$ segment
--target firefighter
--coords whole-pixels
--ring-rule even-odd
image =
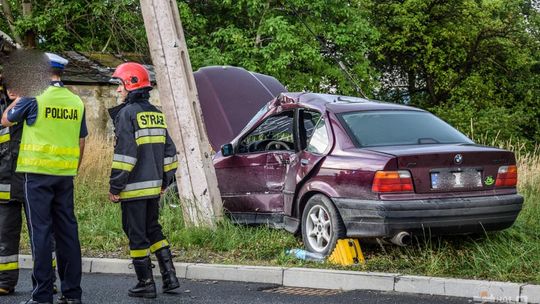
[[[114,123],[116,141],[111,172],[109,197],[111,201],[121,203],[123,229],[129,240],[130,255],[132,259],[138,282],[127,294],[132,297],[156,298],[156,289],[152,274],[150,252],[156,255],[163,281],[163,292],[168,292],[180,287],[173,262],[169,243],[162,232],[162,228],[158,221],[159,213],[159,200],[163,190],[171,181],[178,165],[175,146],[168,134],[164,115],[154,106],[149,101],[151,86],[148,71],[141,64],[129,62],[118,66],[112,76],[111,82],[119,85],[117,91],[124,102],[108,111]]]
[[[33,289],[31,298],[24,304],[53,303],[53,273],[51,248],[53,231],[56,243],[58,271],[61,283],[62,296],[57,302],[61,304],[81,304],[81,254],[77,222],[74,214],[73,193],[73,178],[76,174],[84,151],[84,139],[87,135],[83,103],[79,97],[65,88],[60,78],[67,63],[66,59],[54,54],[46,53],[50,64],[51,84],[45,91],[35,98],[22,98],[11,108],[2,115],[2,125],[11,126],[15,123],[23,124],[23,129],[18,158],[16,172],[24,173],[26,201],[25,206],[27,215],[32,252],[34,263],[32,274]]]
[[[19,273],[18,262],[18,257],[22,220],[21,210],[24,202],[23,187],[23,178],[21,174],[14,174],[14,170],[16,163],[20,139],[21,139],[22,129],[22,125],[14,125],[10,127],[0,127],[0,295],[7,295],[13,293],[18,280]],[[3,113],[16,98],[15,94],[8,94],[3,84],[0,88],[0,111]]]

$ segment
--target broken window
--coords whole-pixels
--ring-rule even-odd
[[[314,129],[312,136],[309,140],[309,145],[308,143],[307,151],[318,154],[321,154],[325,152],[329,144],[329,139],[324,119],[321,118]]]
[[[293,119],[294,115],[293,111],[288,111],[269,117],[264,121],[254,130],[250,133],[240,142],[239,149],[239,153],[249,153],[266,151],[271,150],[294,150],[293,131]]]
[[[299,122],[299,134],[301,149],[302,150],[306,149],[308,143],[315,129],[315,127],[321,118],[322,114],[318,112],[313,111],[304,109],[300,111],[300,117],[302,118]]]

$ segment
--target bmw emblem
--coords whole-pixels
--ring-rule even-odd
[[[456,156],[455,154],[454,160],[455,164],[462,164],[463,160],[463,156],[461,154],[457,154]]]

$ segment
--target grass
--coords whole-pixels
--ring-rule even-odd
[[[521,145],[509,142],[502,145],[515,151],[520,172],[519,191],[525,198],[524,208],[513,227],[504,231],[478,236],[429,238],[406,248],[381,244],[361,244],[368,264],[361,266],[343,267],[322,263],[313,263],[296,260],[285,255],[285,249],[303,247],[299,240],[287,232],[263,227],[250,227],[235,225],[226,220],[221,221],[215,230],[200,228],[185,228],[177,199],[167,197],[161,212],[161,221],[166,235],[171,243],[177,260],[186,262],[294,266],[392,272],[407,274],[472,278],[519,282],[540,283],[540,154],[538,150],[528,151]],[[128,258],[127,238],[121,228],[120,206],[108,201],[108,177],[112,152],[112,141],[93,136],[88,139],[86,155],[76,182],[76,207],[83,254],[87,256]],[[27,243],[23,242],[27,252]]]
[[[215,230],[200,228],[186,228],[183,221],[182,212],[177,199],[171,198],[170,194],[166,194],[160,220],[166,236],[173,245],[173,251],[179,260],[189,262],[242,263],[253,263],[269,265],[276,262],[285,248],[300,247],[300,242],[287,232],[261,227],[247,227],[235,225],[226,220],[220,222]],[[112,141],[98,136],[90,136],[87,142],[87,148],[79,174],[76,179],[76,211],[79,224],[79,232],[83,254],[87,256],[112,257],[129,258],[127,238],[122,231],[120,205],[108,201],[108,178],[112,155]]]

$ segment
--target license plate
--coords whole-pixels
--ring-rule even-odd
[[[481,174],[482,172],[476,169],[471,170],[455,171],[447,171],[431,172],[431,188],[441,190],[448,189],[471,188],[482,187]]]

